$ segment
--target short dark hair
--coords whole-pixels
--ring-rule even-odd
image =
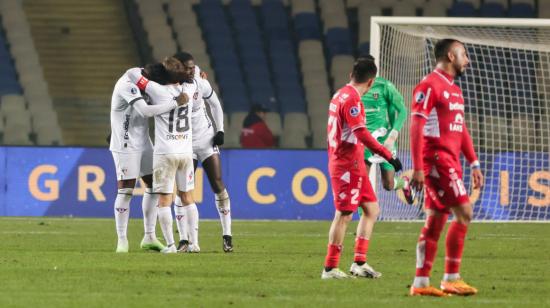
[[[164,85],[168,84],[171,78],[170,75],[162,63],[154,63],[152,64],[147,64],[143,70],[142,72],[143,76],[144,76],[149,79],[162,85]]]
[[[448,39],[442,39],[437,42],[434,47],[434,53],[436,60],[437,61],[447,60],[447,55],[450,50],[451,46],[455,43],[457,43],[464,44],[460,41],[455,39],[446,38]]]
[[[373,61],[374,63],[375,59],[372,55],[368,54],[361,54],[358,58],[358,60],[362,60],[363,59],[371,61]]]
[[[376,65],[374,61],[363,58],[359,58],[354,63],[351,76],[354,81],[358,83],[363,83],[370,79],[375,77],[377,73],[377,69]]]
[[[184,63],[190,60],[194,60],[193,56],[190,53],[182,51],[181,52],[177,52],[173,57],[180,61],[182,63]]]

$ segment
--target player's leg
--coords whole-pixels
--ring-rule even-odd
[[[185,156],[181,161],[176,174],[176,182],[178,189],[178,195],[181,202],[177,202],[175,210],[176,216],[181,218],[177,220],[178,231],[180,234],[180,242],[178,246],[178,252],[200,252],[198,236],[199,228],[199,214],[193,197],[194,181],[194,170],[193,159],[189,156]]]
[[[405,176],[401,177],[395,175],[394,169],[392,165],[386,162],[380,164],[382,184],[384,189],[387,191],[396,190],[402,190],[407,203],[413,204],[414,200],[414,195],[409,185],[409,178]]]
[[[123,253],[128,252],[128,248],[127,229],[130,211],[130,202],[132,198],[136,180],[139,176],[140,164],[140,153],[122,153],[112,152],[117,178],[117,194],[114,205],[114,212],[117,235],[118,240],[116,252]]]
[[[159,194],[153,192],[153,182],[152,169],[150,174],[145,175],[141,177],[145,185],[145,190],[142,201],[142,207],[144,227],[144,236],[141,242],[140,247],[145,250],[160,251],[166,247],[156,238],[156,224],[158,213]],[[152,156],[151,158],[151,166],[152,164]]]
[[[367,257],[368,249],[374,226],[380,211],[379,205],[377,201],[372,202],[362,202],[359,207],[362,208],[362,213],[357,227],[354,251],[354,261],[350,268],[350,273],[358,277],[373,278],[378,278],[382,276],[382,274],[373,269],[370,265],[367,264]]]
[[[472,295],[477,293],[477,289],[467,284],[461,279],[460,273],[460,267],[464,246],[464,241],[468,228],[473,216],[473,209],[471,203],[467,202],[459,206],[452,207],[451,210],[454,216],[454,219],[451,223],[447,234],[446,241],[445,272],[443,280],[441,283],[441,289],[445,292],[460,295]]]
[[[171,209],[176,169],[176,160],[173,155],[163,155],[155,154],[153,161],[153,190],[155,193],[159,193],[158,210],[158,218],[166,243],[166,248],[160,251],[163,253],[175,253],[176,251],[173,234],[173,221]]]
[[[211,187],[215,195],[215,203],[219,216],[222,228],[222,247],[225,252],[232,252],[233,250],[231,226],[231,209],[230,198],[222,178],[221,163],[219,154],[213,153],[201,163],[207,175]]]
[[[426,198],[426,217],[425,224],[421,230],[416,249],[416,274],[410,290],[410,295],[439,296],[446,296],[446,294],[438,289],[430,285],[430,277],[433,264],[437,251],[437,247],[439,238],[448,218],[448,213],[435,209],[435,206],[431,205],[433,200],[429,198]]]
[[[133,190],[135,186],[136,179],[130,179],[126,180],[121,180],[117,181],[117,195],[115,199],[114,208],[114,212],[117,235],[118,239],[116,253],[125,253],[129,251],[129,246],[127,236],[127,228],[129,219],[130,211],[130,202],[132,198],[133,194]]]
[[[323,279],[340,279],[354,277],[348,275],[338,268],[341,253],[343,249],[343,243],[347,227],[352,218],[353,213],[358,207],[360,200],[361,177],[350,172],[345,172],[342,174],[336,171],[335,175],[331,173],[331,182],[333,190],[333,198],[336,211],[329,232],[329,238],[326,257],[321,277]]]
[[[327,254],[325,258],[324,268],[321,277],[323,279],[339,279],[352,277],[341,271],[338,267],[341,253],[343,249],[343,243],[347,226],[352,219],[353,211],[344,211],[336,210],[329,232],[329,238],[327,250]]]

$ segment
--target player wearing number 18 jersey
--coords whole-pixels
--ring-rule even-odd
[[[478,291],[461,280],[459,272],[466,232],[473,215],[472,206],[462,180],[462,170],[459,158],[461,151],[472,166],[473,188],[480,188],[483,183],[483,178],[470,135],[466,126],[464,115],[464,100],[461,89],[454,83],[455,77],[461,76],[469,63],[465,47],[461,42],[453,39],[442,39],[435,46],[436,68],[419,83],[413,92],[411,134],[411,152],[414,170],[411,186],[418,190],[423,188],[425,182],[426,195],[425,193],[426,222],[421,231],[417,246],[416,276],[410,290],[411,295],[445,296],[449,293],[460,295],[472,295]],[[437,250],[437,243],[451,211],[455,219],[450,225],[446,239],[445,272],[440,290],[429,285],[429,278]]]
[[[360,98],[372,86],[377,70],[376,66],[373,61],[363,60],[355,61],[353,68],[350,83],[338,91],[333,97],[329,106],[329,116],[327,129],[329,169],[336,212],[329,233],[329,241],[324,269],[321,276],[322,279],[347,278],[347,274],[338,269],[338,265],[347,226],[352,217],[353,212],[360,206],[363,210],[356,232],[355,258],[350,270],[352,274],[363,277],[377,278],[381,275],[372,269],[366,262],[366,256],[370,235],[379,210],[376,197],[368,178],[363,157],[364,145],[383,157],[395,167],[396,172],[401,171],[401,163],[397,158],[393,157],[390,151],[376,141],[366,129],[364,109]]]
[[[186,89],[177,83],[164,85],[167,81],[146,72],[146,76],[140,76],[136,84],[148,94],[153,104],[161,104],[167,100],[174,100],[185,99],[188,103],[169,112],[155,116],[155,141],[153,163],[153,190],[160,194],[158,215],[160,224],[168,247],[161,252],[170,253],[176,253],[174,242],[172,226],[173,221],[171,209],[174,184],[176,184],[179,196],[184,200],[190,200],[194,205],[192,194],[194,187],[194,177],[192,157],[192,134],[191,111],[193,104],[189,99],[195,93],[190,89]],[[168,58],[163,61],[164,66],[180,74],[174,80],[180,80],[183,73],[183,65],[174,58]],[[177,210],[175,215],[180,215]],[[148,78],[152,79],[151,83]]]

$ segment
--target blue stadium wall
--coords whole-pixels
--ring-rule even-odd
[[[112,206],[116,192],[116,182],[111,153],[106,148],[74,148],[0,147],[0,216],[62,216],[85,217],[113,217]],[[231,197],[233,218],[240,219],[330,220],[333,215],[332,194],[328,177],[326,152],[318,150],[234,150],[222,151],[223,176]],[[476,219],[513,220],[550,220],[550,173],[549,155],[545,153],[501,153],[490,157],[481,157],[483,168],[489,179],[482,193],[475,198]],[[200,207],[201,218],[217,218],[214,199],[205,174],[199,168],[195,195]],[[131,217],[141,217],[141,195],[144,189],[137,187],[131,206]],[[520,161],[537,162],[521,168]]]

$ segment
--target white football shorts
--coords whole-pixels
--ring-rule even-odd
[[[111,152],[113,157],[116,172],[117,180],[122,180],[137,179],[143,176],[152,174],[153,170],[153,153],[152,149],[143,152],[131,153]]]
[[[192,154],[154,154],[153,161],[153,191],[156,193],[164,193],[169,194],[173,193],[175,183],[179,191],[186,192],[192,191],[194,188],[194,172]]]
[[[213,145],[213,138],[215,134],[212,128],[209,128],[208,130],[201,134],[197,136],[193,135],[192,148],[193,146],[193,159],[202,162],[214,154],[219,154],[219,150],[218,146]]]

